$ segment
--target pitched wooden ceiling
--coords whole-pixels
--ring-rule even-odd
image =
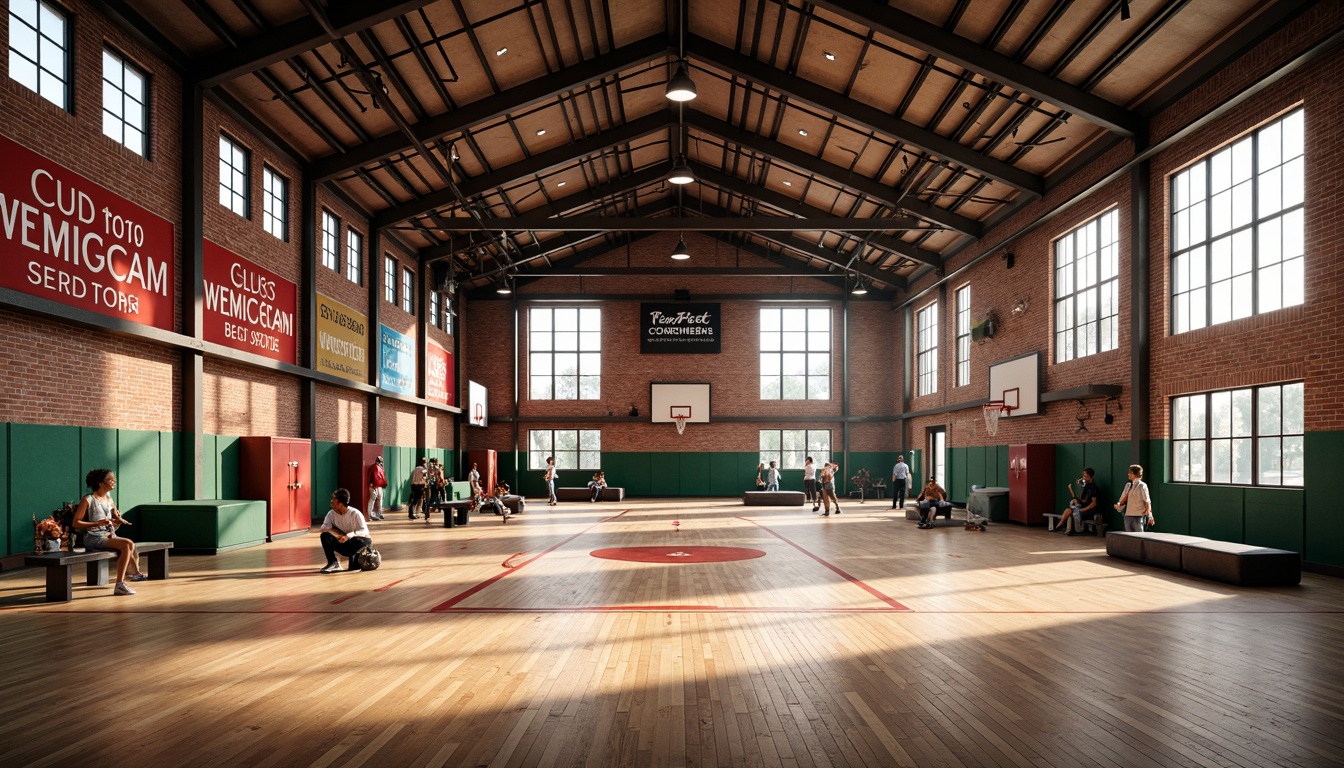
[[[350,0],[126,0],[125,4],[182,51],[200,84],[221,90],[291,143],[312,177],[337,187],[374,214],[374,222],[432,257],[451,255],[462,283],[485,285],[500,275],[555,275],[653,230],[698,230],[734,246],[819,276],[849,273],[896,291],[981,236],[988,227],[1040,195],[1117,140],[1142,135],[1147,116],[1234,56],[1250,35],[1266,33],[1313,4],[1308,0],[853,0],[414,0],[378,3]],[[684,60],[699,96],[681,104],[664,97],[665,86]],[[683,157],[697,179],[686,186],[667,183],[672,164]]]

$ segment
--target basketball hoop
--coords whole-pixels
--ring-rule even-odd
[[[999,418],[1009,410],[1004,407],[1003,401],[992,401],[983,405],[983,412],[987,434],[994,437],[997,433]]]
[[[675,425],[679,435],[683,434],[690,415],[677,415],[671,417]]]

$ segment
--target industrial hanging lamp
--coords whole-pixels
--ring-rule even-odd
[[[697,95],[697,89],[695,83],[689,74],[689,69],[686,60],[682,58],[673,76],[667,83],[665,90],[666,98],[678,102],[685,102],[695,99]]]
[[[675,248],[671,254],[671,258],[678,261],[689,260],[691,256],[684,240],[684,235],[679,235],[679,239]]]

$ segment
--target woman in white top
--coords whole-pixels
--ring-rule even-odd
[[[84,531],[85,551],[114,551],[118,554],[116,579],[114,589],[115,595],[132,595],[136,592],[127,585],[127,571],[133,571],[128,580],[138,582],[148,578],[140,571],[134,542],[115,535],[116,528],[124,523],[110,494],[116,485],[116,477],[111,470],[99,468],[86,473],[86,484],[93,492],[82,499],[75,513],[72,524],[75,529]]]
[[[817,471],[813,457],[806,457],[804,468],[803,467],[805,500],[814,503],[813,512],[817,512],[820,502],[820,498],[817,494],[816,481]]]
[[[1153,526],[1155,522],[1152,512],[1152,505],[1148,487],[1142,480],[1143,468],[1138,464],[1129,466],[1128,475],[1129,481],[1114,508],[1124,514],[1125,531],[1130,532],[1143,532],[1146,526]]]

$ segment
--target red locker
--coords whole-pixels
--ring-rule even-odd
[[[461,479],[465,481],[474,462],[477,466],[477,470],[480,474],[483,492],[487,495],[491,495],[498,480],[498,464],[497,451],[492,449],[466,451]],[[513,492],[518,492],[515,488]]]
[[[338,448],[338,485],[350,491],[353,503],[367,518],[369,513],[369,481],[371,469],[377,458],[383,455],[383,449],[380,445],[361,443],[339,443]],[[389,487],[392,481],[389,477]]]
[[[1055,446],[1051,444],[1021,444],[1009,446],[1009,521],[1030,525],[1043,524],[1045,512],[1054,511],[1054,493],[1055,471],[1054,466]]]
[[[311,445],[308,439],[255,436],[241,437],[240,487],[243,498],[265,500],[268,506],[268,540],[306,533],[311,526]]]

